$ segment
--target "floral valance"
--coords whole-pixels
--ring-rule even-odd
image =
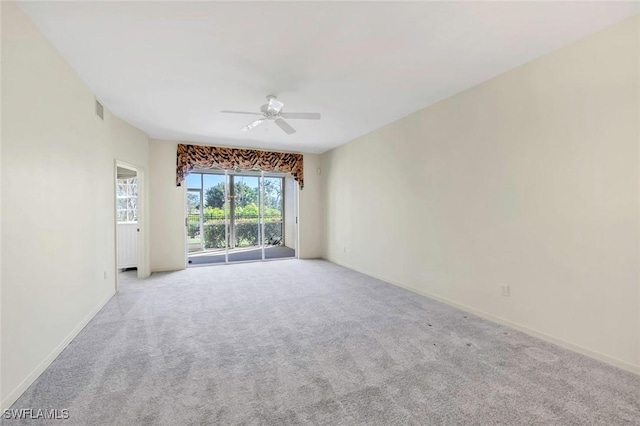
[[[272,171],[288,173],[299,183],[301,190],[304,186],[303,163],[303,154],[272,152],[255,150],[181,144],[177,146],[177,186],[181,186],[187,174],[196,167],[205,169],[214,167],[229,170],[253,170]]]

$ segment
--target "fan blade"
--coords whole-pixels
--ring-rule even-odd
[[[224,110],[219,112],[224,113],[241,114],[254,115],[262,115],[262,113],[247,112],[241,111],[234,111]]]
[[[284,112],[280,114],[282,118],[297,119],[319,120],[321,119],[321,114],[319,113],[288,113]]]
[[[249,124],[241,129],[241,131],[247,131],[259,125],[265,121],[267,120],[265,118],[261,118]]]
[[[279,118],[275,120],[275,123],[284,131],[288,134],[292,134],[296,132],[296,130],[290,126],[287,122],[280,118]]]
[[[285,104],[274,97],[268,97],[268,110],[273,112],[277,114],[281,111],[284,105]]]

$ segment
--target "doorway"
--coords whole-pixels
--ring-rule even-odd
[[[188,249],[187,258],[189,266],[199,265],[295,258],[297,249],[297,230],[296,221],[297,201],[296,185],[292,185],[293,179],[282,174],[250,171],[220,171],[203,170],[190,173],[186,178],[187,190],[186,210],[187,244]]]
[[[144,171],[138,167],[116,160],[115,169],[115,236],[116,292],[118,288],[118,280],[121,272],[126,271],[137,278],[147,278],[150,274],[148,265],[146,233],[145,231],[146,219],[145,213],[146,209],[144,185]]]

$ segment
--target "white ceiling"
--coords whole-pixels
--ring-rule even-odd
[[[20,5],[110,111],[148,133],[151,137],[239,146],[320,153],[373,130],[639,12],[638,2],[433,2],[415,3],[275,2],[25,2]],[[270,93],[285,101],[285,112],[321,112],[322,121],[289,120],[299,132],[289,137],[272,123],[246,132],[238,131],[253,117],[219,114],[220,109],[256,111]]]

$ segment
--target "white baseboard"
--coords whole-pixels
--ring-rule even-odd
[[[187,269],[186,266],[182,265],[184,266],[168,267],[164,267],[151,269],[150,275],[156,272],[173,272]]]
[[[545,333],[536,330],[512,321],[484,312],[460,303],[437,296],[426,291],[391,280],[385,277],[379,276],[352,265],[329,258],[325,258],[326,260],[391,284],[446,304],[483,318],[512,328],[545,341],[592,358],[621,369],[635,374],[640,375],[640,365],[636,365],[628,362],[584,347]]]
[[[80,322],[63,340],[13,391],[12,390],[0,404],[0,411],[3,411],[13,405],[18,398],[24,393],[60,354],[68,345],[93,318],[115,294],[115,290],[103,300],[83,318]]]

